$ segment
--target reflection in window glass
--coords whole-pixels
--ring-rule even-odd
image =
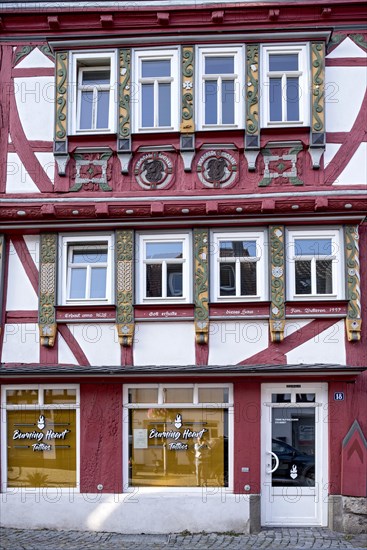
[[[291,395],[290,393],[284,394],[280,394],[276,393],[278,394],[272,394],[272,403],[284,403],[291,402]]]
[[[64,389],[46,389],[44,392],[44,404],[53,404],[72,403],[76,403],[76,389]]]
[[[128,399],[129,403],[158,403],[158,388],[129,388]]]
[[[299,78],[297,77],[287,78],[286,90],[287,110],[287,121],[297,121],[300,119],[299,110],[300,90],[299,83]]]
[[[38,403],[38,389],[15,389],[11,390],[6,390],[6,400],[7,404],[17,404],[21,405],[26,404],[34,404]]]
[[[273,72],[297,71],[298,69],[298,54],[291,54],[269,54],[269,70]]]
[[[142,61],[142,78],[168,77],[171,75],[171,67],[170,69],[171,61],[169,60],[162,60],[159,59],[155,60],[146,60]]]
[[[333,292],[332,279],[332,260],[316,260],[316,290],[317,294],[329,294]]]
[[[207,56],[205,59],[205,74],[214,74],[218,75],[227,74],[234,74],[234,56],[226,57],[211,57]]]
[[[164,401],[167,403],[185,403],[189,402],[189,403],[193,401],[193,388],[172,388],[168,387],[164,389]]]
[[[200,403],[229,403],[229,395],[228,388],[198,388],[198,399]]]
[[[311,261],[296,261],[295,264],[296,288],[296,294],[312,294],[311,281]]]
[[[282,121],[282,83],[281,78],[270,78],[269,82],[270,84],[269,96],[270,106],[270,121]]]
[[[146,248],[146,259],[159,259],[178,258],[182,258],[183,244],[180,242],[158,242],[154,243],[147,243]]]

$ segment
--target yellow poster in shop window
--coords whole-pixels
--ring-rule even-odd
[[[76,410],[55,409],[49,410],[20,410],[8,411],[7,416],[7,477],[8,487],[76,487]]]

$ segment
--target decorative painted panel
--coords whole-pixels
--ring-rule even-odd
[[[67,52],[58,52],[56,56],[56,101],[55,106],[56,110],[55,119],[55,152],[66,153],[66,148],[61,150],[61,143],[59,147],[56,145],[60,142],[67,142],[67,108],[68,64],[68,56]]]
[[[323,133],[325,130],[324,108],[325,96],[324,90],[325,80],[325,44],[322,42],[313,42],[311,45],[311,60],[312,82],[312,133]]]
[[[367,39],[366,35],[360,34],[351,34],[350,37],[356,44],[366,51],[367,51]]]
[[[208,250],[209,242],[208,229],[194,229],[194,282],[195,324],[196,342],[199,344],[208,344],[209,326],[209,295],[208,272]]]
[[[130,104],[131,82],[131,49],[120,49],[119,52],[119,138],[129,139],[131,135],[131,115]]]
[[[183,46],[182,49],[182,117],[180,129],[181,133],[193,133],[195,129],[194,120],[194,46]]]
[[[359,251],[359,243],[358,226],[345,226],[344,230],[346,261],[347,297],[349,301],[346,322],[347,335],[349,341],[359,341],[361,337],[361,327],[362,323],[361,314],[360,289],[360,274]]]
[[[118,335],[120,344],[125,347],[132,346],[134,334],[134,317],[133,298],[134,294],[133,283],[133,247],[134,233],[132,230],[116,231],[116,319]]]
[[[284,263],[285,259],[284,248],[284,226],[269,226],[270,243],[271,275],[271,295],[270,318],[270,333],[272,342],[280,342],[284,339],[285,316],[285,268]]]
[[[112,151],[110,150],[96,153],[84,152],[76,153],[72,156],[75,162],[71,177],[71,183],[74,182],[70,189],[71,192],[76,192],[81,190],[86,191],[112,191],[112,189],[108,183],[111,179],[112,175]]]
[[[3,286],[4,276],[4,272],[5,250],[5,239],[4,235],[0,235],[0,316],[1,314],[0,321],[0,334],[1,332],[2,314],[3,308],[2,310],[3,300],[4,290]]]
[[[246,147],[259,147],[259,95],[259,45],[257,44],[247,45],[246,52],[246,83],[247,87],[246,94]]]
[[[303,148],[302,142],[273,142],[267,144],[266,148],[261,150],[264,166],[262,171],[264,175],[258,185],[261,187],[268,186],[272,184],[291,184],[296,186],[303,185],[303,181],[299,177],[302,171],[301,161],[299,155]]]
[[[54,347],[57,330],[55,306],[56,300],[56,273],[57,251],[57,234],[41,234],[40,239],[40,259],[39,282],[39,326],[41,345],[48,347]]]
[[[231,151],[223,151],[219,149],[213,149],[201,154],[197,162],[196,169],[199,179],[203,186],[215,189],[229,187],[235,182],[238,175],[238,163],[237,152]]]

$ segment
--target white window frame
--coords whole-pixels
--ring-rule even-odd
[[[180,102],[181,100],[179,92],[180,71],[179,62],[178,48],[162,49],[157,48],[153,50],[143,49],[135,49],[133,53],[133,85],[131,97],[131,101],[133,109],[134,132],[157,132],[178,131],[179,121]],[[158,84],[160,83],[171,83],[171,122],[170,126],[158,126]],[[154,127],[146,127],[142,125],[142,109],[143,107],[141,87],[142,83],[152,83],[154,86]],[[153,60],[171,60],[171,77],[160,77],[142,78],[141,74],[142,62]]]
[[[61,493],[69,494],[71,490],[79,493],[80,483],[80,388],[79,384],[23,384],[20,385],[13,384],[9,385],[3,385],[1,389],[1,470],[2,487],[4,491],[14,492],[14,488],[7,488],[7,412],[14,410],[40,410],[61,409],[76,410],[76,486],[68,488],[53,487],[47,487],[47,491]],[[37,404],[6,404],[6,392],[9,390],[34,390],[70,389],[76,389],[76,403],[54,404],[43,404],[43,398],[44,396],[43,391],[39,392],[39,400]],[[27,488],[26,490],[42,491],[42,488]]]
[[[198,61],[196,72],[197,92],[198,100],[196,103],[196,119],[198,123],[199,130],[209,130],[211,129],[220,130],[244,128],[244,106],[245,100],[243,96],[244,86],[244,80],[243,76],[244,70],[245,46],[233,46],[220,47],[208,46],[203,47],[198,46],[196,52]],[[223,124],[220,122],[216,124],[205,124],[205,88],[204,84],[205,80],[213,80],[217,78],[219,83],[218,92],[217,115],[217,120],[222,118],[221,101],[221,85],[222,80],[234,80],[235,97],[234,102],[234,124]],[[205,75],[205,57],[227,57],[231,55],[234,55],[234,74],[223,77],[220,75]]]
[[[344,254],[344,246],[343,233],[341,228],[321,228],[319,229],[312,228],[308,229],[287,229],[286,234],[286,238],[287,288],[287,299],[300,301],[321,300],[336,300],[345,298]],[[305,295],[296,294],[295,273],[295,239],[311,239],[313,238],[325,239],[330,238],[332,241],[332,255],[329,256],[325,255],[320,256],[319,259],[332,259],[332,280],[333,292],[329,294],[317,294],[316,292]],[[311,260],[311,273],[312,287],[316,289],[316,255],[302,256],[305,260]]]
[[[69,73],[71,81],[68,86],[69,98],[68,96],[69,110],[71,116],[69,120],[69,134],[108,134],[116,132],[117,107],[117,84],[118,80],[117,61],[117,55],[116,50],[109,50],[96,52],[92,50],[87,52],[71,52],[69,57],[70,67]],[[81,76],[83,72],[93,70],[102,70],[109,66],[110,70],[110,85],[104,85],[97,89],[106,90],[110,90],[109,113],[109,117],[108,128],[102,128],[80,129],[79,125],[80,121],[81,89]],[[90,89],[96,94],[97,87],[93,86]],[[96,116],[96,109],[93,108],[94,116]],[[106,59],[110,62],[105,64]],[[82,67],[83,63],[87,64]]]
[[[181,304],[190,303],[192,300],[192,239],[191,233],[177,233],[173,232],[167,233],[142,232],[137,235],[136,247],[137,267],[137,302],[141,304]],[[182,263],[182,297],[172,296],[174,297],[146,297],[146,265],[150,263],[165,263],[165,260],[146,260],[145,255],[146,244],[158,242],[176,242],[178,241],[182,242],[183,248],[183,262],[173,261],[173,263]],[[162,273],[162,291],[164,294],[166,287],[166,282],[165,271],[163,268]]]
[[[266,241],[266,229],[255,231],[234,231],[216,230],[211,232],[212,251],[211,258],[211,299],[215,302],[239,302],[237,301],[250,302],[263,301],[268,299],[268,286],[267,282],[268,260],[268,252],[265,248],[267,244]],[[240,291],[240,263],[245,262],[252,262],[256,261],[257,265],[256,273],[256,277],[257,294],[245,296],[238,295],[234,296],[220,296],[220,264],[229,260],[226,258],[220,259],[220,241],[226,241],[229,240],[239,241],[250,240],[256,240],[256,248],[261,254],[254,259],[243,259],[233,258],[233,263],[235,267],[236,291]]]
[[[123,390],[123,479],[129,480],[129,466],[128,462],[129,458],[129,409],[162,408],[187,408],[208,408],[209,410],[218,409],[228,409],[228,487],[224,488],[231,493],[234,489],[234,475],[233,471],[234,449],[234,396],[232,383],[209,383],[157,384],[124,384]],[[228,388],[228,403],[209,403],[199,402],[198,393],[199,388]],[[164,403],[164,388],[171,388],[182,389],[193,388],[193,401],[190,403]],[[158,389],[158,401],[154,403],[129,403],[128,397],[129,389]],[[198,493],[202,493],[202,487],[171,487],[157,486],[155,487],[139,487],[139,492],[146,493],[158,492],[171,493],[179,491]],[[138,488],[135,486],[127,486],[127,492],[134,492]]]
[[[59,305],[108,305],[113,303],[113,287],[114,261],[114,241],[113,234],[109,233],[108,234],[88,235],[61,235],[61,259],[59,273]],[[69,298],[69,285],[70,281],[69,272],[69,260],[70,250],[75,247],[92,246],[94,245],[99,246],[107,245],[107,261],[106,284],[106,298],[89,298],[79,299]],[[87,289],[89,283],[87,277]],[[86,274],[90,273],[89,269]]]
[[[261,45],[261,77],[260,82],[262,83],[261,96],[261,127],[269,127],[310,126],[310,74],[309,47],[309,43],[301,43],[293,44],[283,44]],[[292,77],[299,77],[300,90],[299,111],[299,121],[286,121],[286,103],[285,85],[287,76]],[[270,121],[270,77],[282,77],[282,121]],[[269,58],[270,54],[298,54],[299,64],[299,71],[269,72]]]

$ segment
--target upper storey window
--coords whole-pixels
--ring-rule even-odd
[[[114,52],[104,52],[97,54],[90,53],[76,54],[72,54],[72,66],[76,84],[75,97],[71,94],[71,106],[73,114],[72,121],[72,133],[110,133],[115,131],[116,105],[115,97],[116,77],[116,57]]]
[[[198,111],[198,119],[202,129],[219,128],[235,128],[243,126],[242,119],[241,82],[241,60],[242,48],[226,48],[222,49],[210,48],[199,48],[199,57],[200,85]]]
[[[308,65],[307,45],[298,45],[263,46],[262,51],[262,80],[263,84],[262,121],[262,126],[273,126],[286,125],[305,126],[309,124]]]
[[[146,131],[153,130],[158,130],[173,131],[178,129],[178,54],[177,50],[161,50],[153,52],[149,52],[138,49],[135,53],[135,81],[137,84],[137,95],[133,98],[135,110],[135,127],[136,131],[142,130]]]

